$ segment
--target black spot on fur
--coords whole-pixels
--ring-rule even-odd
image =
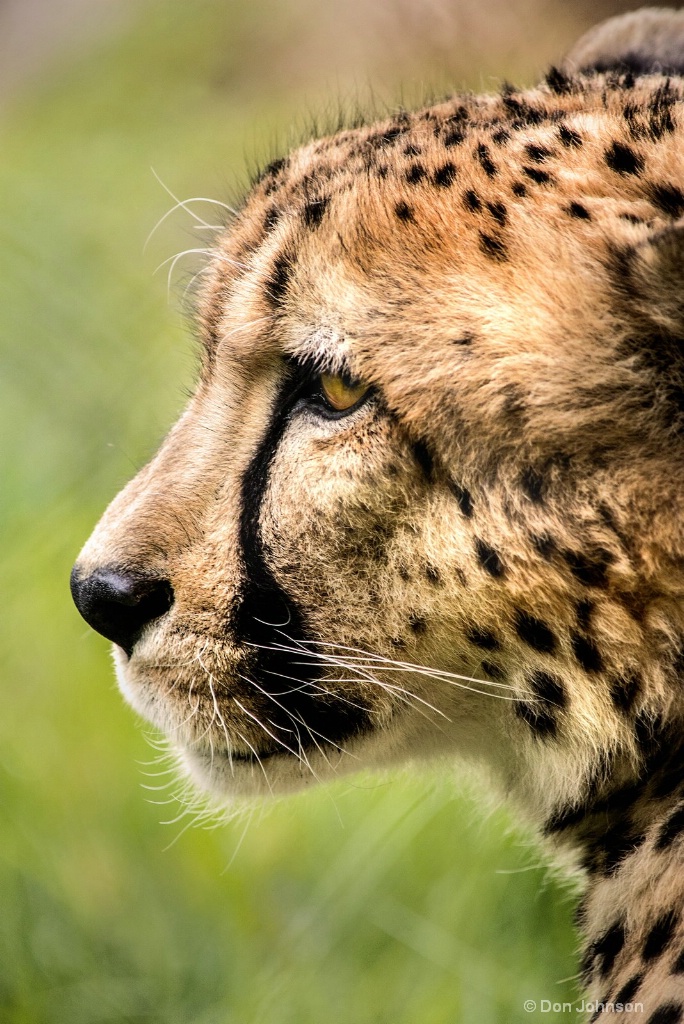
[[[661,914],[649,931],[645,941],[642,953],[643,959],[647,961],[659,957],[668,947],[673,940],[678,919],[675,911],[670,910]]]
[[[548,534],[530,535],[531,542],[540,555],[549,562],[557,550],[557,545],[554,539]]]
[[[601,850],[603,857],[601,866],[604,875],[614,874],[623,862],[636,851],[645,840],[645,833],[632,831],[624,822],[620,821],[604,832],[601,841]]]
[[[505,572],[505,568],[497,552],[480,538],[475,538],[475,548],[478,559],[483,568],[494,578],[500,578],[504,576]]]
[[[584,631],[588,630],[590,626],[592,613],[594,608],[593,602],[584,598],[583,600],[578,601],[576,608],[576,614],[578,627]]]
[[[624,927],[621,922],[616,922],[598,939],[593,944],[595,956],[600,959],[599,970],[602,977],[606,978],[610,973],[617,957],[623,949],[626,937]]]
[[[655,849],[659,851],[666,849],[678,838],[684,833],[684,803],[673,812],[661,828],[655,843]]]
[[[434,460],[427,444],[424,440],[415,440],[411,446],[411,450],[416,461],[420,467],[427,481],[431,482],[433,478],[434,468]]]
[[[663,212],[667,215],[673,218],[680,218],[684,212],[684,192],[676,186],[668,183],[650,185],[647,190],[649,199],[655,205]]]
[[[499,262],[505,262],[508,258],[507,250],[505,244],[502,240],[484,232],[479,232],[480,249],[489,257]]]
[[[555,716],[548,709],[541,705],[532,703],[522,700],[515,700],[514,705],[515,714],[540,738],[555,736],[557,731],[557,724]]]
[[[479,648],[486,650],[496,650],[500,648],[500,643],[495,634],[488,630],[477,627],[472,627],[467,631],[466,636],[470,643]]]
[[[579,148],[583,145],[583,141],[579,133],[565,124],[561,123],[558,128],[558,133],[561,143],[567,148]]]
[[[557,95],[563,95],[568,94],[574,91],[576,87],[573,78],[553,65],[546,74],[545,79],[547,85],[551,91]]]
[[[630,978],[617,993],[613,1001],[615,1003],[625,1004],[633,1001],[634,997],[637,993],[643,981],[644,975],[640,972]]]
[[[292,271],[292,261],[289,255],[285,253],[281,253],[275,259],[269,276],[265,285],[267,299],[272,306],[278,307],[282,304],[287,292]]]
[[[577,580],[584,585],[600,588],[605,587],[607,582],[607,568],[614,560],[612,554],[604,549],[597,549],[590,557],[580,552],[568,551],[563,551],[563,557]]]
[[[532,648],[543,653],[553,654],[556,648],[556,637],[547,624],[539,619],[522,610],[516,610],[514,625],[519,637]]]
[[[564,687],[561,681],[554,676],[542,671],[535,671],[530,678],[530,685],[536,697],[546,704],[551,705],[557,708],[565,708],[567,699]]]
[[[462,103],[458,103],[451,114],[446,118],[446,122],[452,124],[461,124],[468,121],[470,116],[468,108]]]
[[[607,165],[613,170],[618,173],[626,175],[639,175],[643,169],[644,162],[642,157],[630,147],[622,143],[614,142],[610,148],[605,152],[605,160]]]
[[[417,613],[412,613],[409,617],[408,622],[411,629],[416,635],[421,635],[425,633],[427,629],[427,622],[424,616],[420,615]]]
[[[668,755],[665,762],[662,766],[653,766],[653,779],[651,789],[651,794],[654,799],[659,799],[670,795],[681,788],[684,783],[684,755],[680,749],[676,747]]]
[[[474,190],[467,190],[463,196],[464,205],[472,212],[476,212],[481,210],[482,206],[481,200]]]
[[[578,804],[570,807],[561,808],[553,813],[545,826],[545,832],[549,833],[560,832],[580,823],[589,815],[602,817],[602,830],[597,839],[599,845],[605,842],[624,845],[624,836],[629,830],[629,825],[625,826],[623,820],[637,800],[643,796],[643,786],[640,782],[630,783],[616,790],[610,791],[606,797],[596,803],[595,796],[596,786],[605,775],[603,768],[594,775],[585,799]],[[611,830],[606,831],[603,822],[607,814],[619,814],[620,818]],[[628,840],[629,851],[634,848],[635,838],[629,835]]]
[[[406,112],[402,112],[395,120],[385,132],[384,137],[387,143],[391,144],[411,129],[411,121],[409,116]]]
[[[438,587],[444,584],[438,569],[432,564],[428,563],[425,568],[425,576],[431,584]]]
[[[436,185],[445,188],[450,186],[456,178],[457,170],[454,164],[450,162],[447,162],[435,172],[433,180]]]
[[[425,177],[427,173],[423,165],[419,163],[415,163],[410,167],[406,173],[406,179],[409,184],[417,184]]]
[[[680,1003],[669,1002],[662,1005],[652,1013],[645,1024],[681,1024],[684,1014],[684,1005]]]
[[[303,213],[306,226],[311,229],[318,227],[329,204],[329,197],[322,197],[318,199],[309,201],[305,204]]]
[[[584,820],[591,812],[591,808],[587,807],[586,803],[582,803],[578,805],[566,808],[561,808],[554,811],[544,825],[544,833],[550,835],[564,831],[576,825]]]
[[[511,189],[514,195],[519,198],[523,198],[527,196],[528,193],[525,184],[521,182],[514,182],[511,187]]]
[[[647,223],[645,219],[634,214],[629,212],[624,212],[619,214],[620,219],[629,222],[633,224],[643,224]]]
[[[534,504],[542,504],[544,500],[546,487],[544,478],[540,472],[535,468],[530,466],[524,469],[521,475],[521,485],[524,493]]]
[[[270,162],[263,170],[258,180],[263,181],[270,179],[275,178],[284,167],[286,163],[286,158],[280,158]]]
[[[536,163],[542,163],[552,156],[553,154],[551,150],[544,146],[536,143],[528,143],[525,147],[525,151],[529,159]]]
[[[676,92],[672,88],[668,80],[659,88],[651,99],[648,124],[651,138],[658,141],[663,135],[674,133],[675,125],[672,113],[672,108],[678,97]]]
[[[406,156],[410,157],[414,157],[420,155],[421,149],[413,143],[409,143],[409,144],[405,146],[403,151]]]
[[[507,83],[502,86],[502,100],[505,107],[514,119],[513,124],[515,128],[521,129],[525,127],[542,123],[547,117],[546,111],[535,107],[529,104],[524,100],[514,95],[514,88]]]
[[[538,184],[543,184],[548,183],[551,179],[551,175],[547,172],[537,167],[527,166],[523,166],[522,169],[523,173],[530,179]]]
[[[675,974],[684,974],[684,949],[678,955],[672,965],[671,972]]]
[[[498,129],[494,132],[492,136],[492,140],[496,145],[501,146],[505,145],[510,139],[510,134],[507,129],[502,127]]]
[[[500,202],[487,202],[487,208],[499,225],[503,227],[506,225],[507,217],[507,211],[505,205]]]
[[[484,673],[490,677],[493,680],[499,681],[505,679],[505,672],[501,667],[489,661],[481,661],[481,667]]]
[[[271,206],[265,214],[263,223],[264,231],[268,233],[275,225],[280,217],[281,212],[276,206]]]
[[[475,335],[471,333],[466,332],[457,338],[453,339],[452,344],[459,346],[470,346],[475,340]]]
[[[590,673],[597,673],[602,671],[603,667],[603,663],[601,655],[597,647],[591,639],[578,633],[571,633],[571,641],[574,654],[578,662],[585,672]]]
[[[610,690],[610,695],[614,705],[621,713],[628,716],[631,712],[642,688],[642,684],[640,676],[636,673],[617,676],[610,680],[609,686]]]
[[[477,147],[475,152],[482,169],[484,170],[488,177],[493,178],[498,174],[498,168],[491,158],[490,152],[488,148],[484,143],[480,143]]]
[[[585,206],[577,202],[572,201],[567,208],[568,213],[572,216],[578,219],[591,220],[591,215]]]
[[[395,204],[395,212],[398,218],[403,222],[410,222],[414,220],[414,217],[412,209],[405,201],[401,201]]]
[[[442,141],[445,147],[449,148],[460,145],[464,141],[465,135],[464,131],[459,128],[451,128],[444,137]]]
[[[449,479],[449,488],[456,498],[458,502],[461,511],[466,518],[471,518],[473,514],[473,505],[470,492],[465,488],[452,479]]]

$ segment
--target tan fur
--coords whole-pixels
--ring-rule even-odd
[[[534,90],[457,98],[307,144],[262,176],[233,224],[219,237],[198,308],[207,353],[197,393],[156,457],[112,503],[81,555],[77,569],[84,578],[106,565],[170,580],[174,590],[172,609],[146,626],[130,657],[117,650],[119,682],[130,703],[173,738],[195,780],[223,796],[289,789],[360,768],[451,752],[486,767],[502,790],[559,842],[571,844],[589,879],[581,923],[587,939],[586,972],[591,998],[609,1000],[633,977],[646,1020],[664,1024],[684,1018],[684,973],[672,965],[683,949],[684,858],[679,831],[660,850],[657,840],[682,796],[677,754],[683,712],[684,560],[681,502],[684,435],[684,81],[655,73],[636,78],[610,71],[569,77],[559,73]],[[377,390],[374,397],[344,418],[330,420],[305,401],[291,410],[276,441],[256,515],[262,555],[272,576],[302,617],[319,669],[309,700],[365,708],[366,727],[331,741],[291,714],[289,732],[268,723],[290,701],[298,679],[252,679],[256,653],[235,627],[246,584],[241,535],[245,478],[286,390],[291,359],[349,373]],[[625,53],[621,21],[614,48],[608,28],[581,44],[569,64],[584,66]],[[645,958],[646,937],[663,908],[677,915],[662,952]],[[648,13],[645,33],[629,22],[629,52],[654,33]],[[660,35],[682,29],[682,15],[657,15]],[[274,624],[274,642],[288,643],[288,621]],[[625,935],[605,953],[617,920]]]

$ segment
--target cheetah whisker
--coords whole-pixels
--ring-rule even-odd
[[[273,791],[272,786],[260,757],[254,747],[241,732],[237,732],[237,736],[241,739],[250,750],[259,766],[271,794],[273,796]],[[234,701],[240,706],[239,702],[234,697]],[[240,709],[244,711],[244,707]]]
[[[312,681],[313,682],[306,682],[299,686],[273,694],[268,693],[268,696],[287,696],[294,693],[300,693],[308,690],[328,696],[332,694],[324,687]],[[336,698],[352,707],[362,711],[368,710],[361,705],[340,694],[333,694]],[[265,674],[285,680],[290,680],[296,682],[301,682],[295,677],[278,672],[268,671]],[[358,682],[358,677],[344,681]],[[309,662],[303,663],[301,665],[309,665]]]
[[[447,715],[413,692],[401,687],[378,680],[361,666],[348,665],[340,659],[336,659],[332,656],[327,656],[319,652],[318,656],[323,661],[309,660],[300,664],[325,668],[332,666],[346,669],[357,672],[354,678],[344,681],[357,682],[364,680],[383,689],[387,692],[399,697],[402,702],[413,708],[430,721],[429,717],[412,701],[416,701],[428,708],[447,721],[451,721]],[[297,648],[290,648],[283,645],[266,646],[262,645],[251,645],[260,646],[264,649],[292,653],[304,653]],[[281,673],[273,673],[285,678]],[[335,698],[340,696],[334,693]]]
[[[343,645],[313,641],[296,641],[301,652],[312,658],[316,657],[325,658],[325,654],[319,651],[309,656],[303,645],[308,643],[315,647],[328,647],[339,650],[354,652],[358,657],[351,656],[344,663],[339,659],[334,662],[334,656],[328,656],[332,662],[352,668],[352,663],[361,662],[361,658],[370,659],[373,663],[372,669],[386,671],[402,671],[425,676],[438,681],[443,681],[471,692],[507,700],[516,700],[517,698],[480,690],[478,686],[507,689],[515,692],[515,688],[508,684],[490,681],[406,662],[395,661],[381,656]],[[290,653],[297,653],[296,649],[279,644],[275,649],[281,649]],[[476,683],[476,687],[464,685],[466,683]],[[302,664],[311,664],[310,660]]]
[[[459,681],[472,682],[482,685],[514,690],[515,688],[508,684],[471,677],[460,674],[407,662],[389,659],[384,656],[350,646],[322,641],[310,641],[300,640],[294,642],[303,650],[307,644],[316,648],[323,647],[349,652],[354,656],[369,659],[384,665],[393,666],[402,669],[424,672],[433,677],[442,677]],[[349,661],[356,660],[352,656]]]
[[[315,744],[318,748],[318,744],[308,726],[299,719],[295,719],[293,715],[253,681],[247,677],[242,677],[248,682],[270,699],[279,707],[284,710],[295,728],[287,731],[293,731],[296,735],[299,748],[299,754],[293,751],[285,744],[276,737],[269,733],[265,726],[257,719],[255,719],[261,727],[287,750],[292,753],[307,767],[313,776],[319,782],[318,778],[305,753],[300,734],[295,722],[299,721],[309,732]]]
[[[290,753],[306,766],[310,768],[299,754],[268,729],[266,725],[255,715],[251,712],[235,697],[232,698],[234,702],[244,714],[255,722],[262,730],[267,735],[286,751]],[[268,785],[272,792],[271,786],[262,763],[254,747],[246,740],[242,734],[238,733],[239,738],[243,740],[249,747],[260,766],[264,774]]]
[[[260,686],[255,681],[250,680],[253,686],[285,712],[293,723],[298,723],[304,726],[319,750],[328,762],[330,764],[327,757],[319,745],[315,737],[317,736],[326,743],[334,747],[342,753],[351,757],[356,756],[332,740],[312,728],[303,720],[299,716],[295,716],[271,694]],[[321,687],[321,692],[325,692]],[[282,678],[288,678],[283,675]]]
[[[144,252],[153,236],[165,221],[178,209],[183,209],[201,228],[218,230],[222,227],[210,225],[188,205],[192,203],[204,202],[224,209],[236,217],[237,211],[232,207],[224,202],[206,197],[192,197],[181,201],[164,182],[155,170],[151,168],[152,173],[157,181],[174,202],[174,206],[165,213],[157,222],[148,236],[143,247]]]
[[[214,716],[211,725],[217,716],[220,723],[226,740],[226,750],[232,775],[234,775],[234,768],[232,756],[232,746],[225,721],[220,711],[213,683],[213,677],[212,673],[208,671],[202,661],[199,651],[197,655],[197,660],[206,675],[213,703],[214,711]]]

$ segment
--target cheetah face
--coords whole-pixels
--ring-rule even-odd
[[[218,238],[198,306],[206,353],[196,394],[157,455],[111,504],[79,558],[71,584],[83,616],[114,642],[119,685],[134,708],[168,734],[198,783],[223,795],[288,789],[359,768],[448,752],[489,764],[505,783],[540,806],[571,799],[598,751],[633,750],[626,717],[664,700],[663,653],[671,641],[667,602],[684,587],[672,519],[681,421],[680,377],[658,377],[681,337],[679,304],[653,300],[682,261],[677,217],[684,211],[682,152],[662,119],[682,105],[677,91],[656,77],[642,86],[592,75],[570,86],[559,73],[535,91],[456,100],[309,144],[265,171],[233,225]],[[634,143],[623,120],[624,90],[646,119],[660,87],[660,121]]]

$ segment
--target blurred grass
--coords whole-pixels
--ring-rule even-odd
[[[152,276],[155,265],[178,249],[199,244],[182,212],[164,225],[144,255],[144,238],[171,203],[147,168],[152,165],[179,195],[235,196],[245,179],[245,159],[267,154],[302,100],[259,75],[257,15],[245,5],[167,2],[139,7],[127,33],[35,86],[0,123],[0,426],[0,521],[4,594],[0,649],[3,676],[0,759],[0,1020],[9,1024],[124,1022],[215,1024],[377,1024],[513,1024],[538,1018],[522,1009],[524,999],[571,999],[574,946],[568,891],[552,878],[502,811],[484,816],[446,780],[411,776],[357,780],[282,802],[261,814],[214,831],[159,825],[179,808],[152,805],[141,766],[155,754],[115,690],[106,643],[87,630],[70,604],[67,581],[72,560],[107,501],[149,455],[182,405],[193,374],[193,343],[167,297],[165,272]]]

